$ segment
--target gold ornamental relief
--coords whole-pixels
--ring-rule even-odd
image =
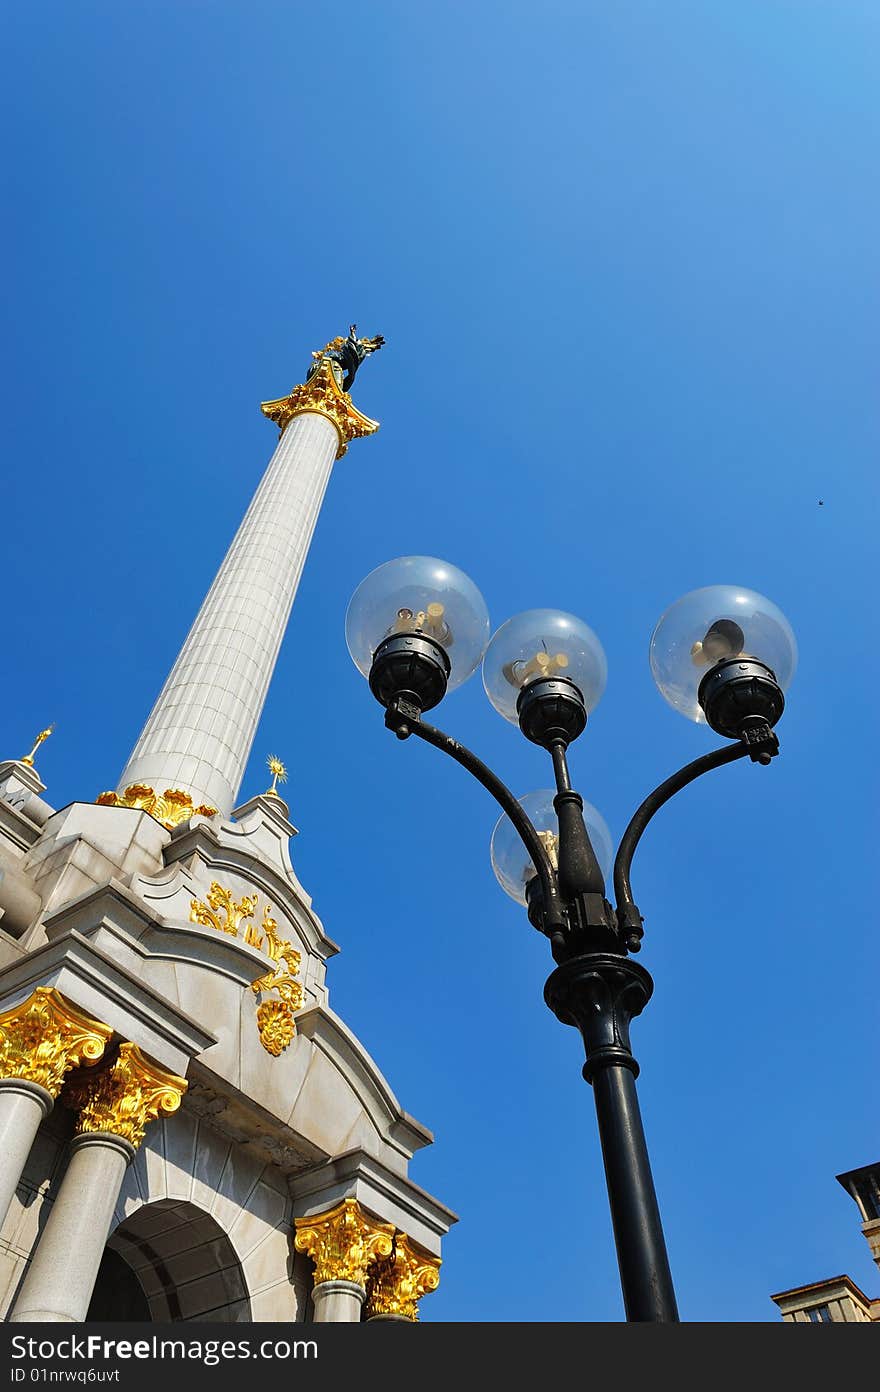
[[[394,1315],[418,1321],[418,1302],[426,1294],[438,1289],[440,1260],[416,1247],[404,1234],[398,1234],[392,1252],[373,1267],[367,1291],[366,1304],[367,1316]]]
[[[239,927],[244,919],[252,918],[257,906],[258,895],[244,896],[236,903],[232,892],[215,881],[211,883],[205,902],[192,899],[190,921],[194,922],[237,937]],[[245,940],[251,942],[250,926],[245,933]]]
[[[208,817],[216,815],[217,809],[205,804],[195,805],[189,794],[179,789],[167,789],[160,795],[149,785],[133,784],[127,787],[121,795],[112,790],[101,793],[95,803],[101,806],[126,807],[147,812],[168,829],[173,829],[197,815]]]
[[[0,1015],[0,1078],[19,1078],[39,1084],[57,1098],[66,1074],[70,1069],[95,1063],[101,1058],[112,1033],[111,1028],[89,1017],[53,988],[37,987],[27,1000]]]
[[[251,984],[251,990],[258,997],[268,997],[258,1004],[256,1016],[261,1043],[268,1052],[277,1058],[295,1037],[295,1013],[303,1005],[303,986],[297,979],[302,957],[291,942],[280,937],[268,903],[264,905],[261,926],[252,921],[257,909],[258,895],[244,895],[237,903],[231,890],[214,881],[210,886],[205,901],[191,900],[190,920],[238,938],[241,926],[244,941],[268,955],[275,968]]]
[[[123,1043],[110,1066],[91,1076],[71,1080],[65,1088],[62,1102],[79,1113],[75,1133],[108,1132],[121,1137],[137,1148],[143,1140],[146,1126],[161,1114],[171,1115],[178,1109],[187,1085],[185,1079],[171,1073],[144,1054],[133,1043]]]
[[[253,983],[251,989],[257,996],[277,992],[277,999],[262,1001],[257,1010],[257,1020],[262,1046],[276,1057],[291,1043],[295,1033],[294,1013],[303,1005],[303,987],[295,978],[300,974],[301,954],[293,948],[292,943],[279,937],[276,922],[270,915],[271,906],[267,905],[264,910],[262,927],[265,935],[261,941],[253,944],[268,954],[276,968]]]
[[[261,412],[278,425],[281,434],[296,416],[308,412],[324,415],[336,428],[340,438],[336,458],[342,459],[351,440],[373,434],[379,427],[379,422],[367,417],[354,406],[349,393],[343,391],[335,379],[329,361],[324,359],[306,383],[294,387],[288,396],[272,401],[261,403]]]
[[[365,1287],[371,1267],[381,1258],[390,1256],[393,1249],[394,1227],[367,1216],[355,1199],[347,1198],[327,1213],[313,1217],[295,1219],[295,1250],[307,1254],[314,1262],[314,1284],[331,1280],[346,1280]]]

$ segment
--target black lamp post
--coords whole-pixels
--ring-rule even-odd
[[[605,685],[606,663],[599,639],[580,619],[557,611],[532,610],[508,620],[490,640],[485,603],[472,582],[452,565],[427,557],[406,557],[382,565],[364,580],[349,605],[346,628],[349,650],[386,712],[385,723],[402,740],[415,735],[451,756],[482,783],[504,810],[493,836],[492,864],[503,888],[526,906],[530,922],[548,937],[556,967],[545,984],[544,1000],[561,1022],[579,1027],[587,1056],[582,1074],[593,1088],[626,1315],[630,1321],[677,1321],[676,1302],[635,1087],[639,1069],[630,1047],[629,1022],[643,1010],[653,991],[652,977],[630,957],[640,949],[644,924],[629,883],[635,846],[653,815],[670,797],[705,772],[745,756],[764,766],[778,753],[776,726],[797,658],[789,623],[774,604],[751,591],[723,585],[694,591],[670,607],[655,628],[649,657],[656,682],[670,705],[733,741],[685,766],[647,797],[630,821],[613,862],[615,908],[608,902],[599,851],[610,861],[611,839],[600,817],[570,785],[567,747],[582,734]],[[472,752],[422,718],[475,670],[482,657],[485,690],[496,709],[551,755],[556,788],[519,800]]]

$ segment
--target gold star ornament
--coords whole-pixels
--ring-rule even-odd
[[[270,755],[267,759],[267,765],[273,777],[273,781],[271,786],[263,796],[272,796],[279,797],[277,790],[277,782],[287,782],[287,771],[283,762],[276,755]]]

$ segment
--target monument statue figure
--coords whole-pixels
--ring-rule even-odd
[[[311,352],[313,361],[309,369],[306,380],[310,379],[324,361],[329,362],[334,378],[341,389],[346,392],[350,390],[361,362],[370,354],[380,349],[386,340],[380,334],[371,338],[358,337],[356,324],[351,324],[347,338],[335,337],[323,349]]]

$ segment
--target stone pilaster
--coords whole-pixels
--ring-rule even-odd
[[[161,1113],[170,1114],[178,1108],[187,1083],[142,1054],[134,1044],[124,1043],[110,1066],[100,1072],[75,1078],[64,1088],[63,1101],[79,1112],[69,1163],[12,1312],[10,1322],[82,1322],[87,1312],[125,1172],[144,1136],[146,1126]]]
[[[326,1213],[296,1220],[295,1249],[311,1257],[314,1264],[313,1302],[316,1322],[359,1322],[371,1269],[378,1260],[391,1254],[394,1240],[394,1225],[380,1222],[365,1213],[355,1199],[347,1198]]]
[[[392,1253],[377,1262],[371,1270],[366,1299],[367,1319],[398,1319],[418,1321],[418,1302],[426,1294],[438,1289],[440,1260],[421,1250],[403,1234],[398,1232]]]
[[[39,987],[23,1002],[0,1015],[0,1225],[5,1217],[42,1119],[49,1113],[70,1069],[94,1063],[101,1058],[112,1029],[82,1013],[53,988]]]

